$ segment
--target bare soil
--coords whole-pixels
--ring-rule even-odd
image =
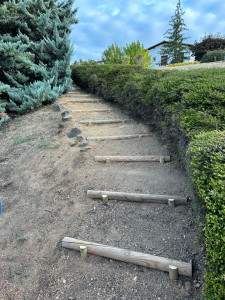
[[[2,214],[0,218],[0,300],[7,300],[43,300],[57,299],[64,300],[86,299],[107,300],[190,299],[202,299],[204,263],[204,249],[200,241],[201,230],[195,221],[198,217],[192,201],[186,206],[179,206],[172,208],[166,205],[112,201],[105,205],[99,200],[88,199],[85,194],[88,189],[187,196],[191,194],[187,175],[183,167],[175,159],[163,165],[156,162],[128,163],[98,163],[94,161],[94,155],[132,155],[169,154],[166,146],[154,136],[130,140],[89,142],[90,150],[82,151],[77,137],[70,138],[66,135],[73,129],[79,127],[82,131],[81,135],[84,139],[91,136],[130,134],[149,132],[149,128],[137,121],[125,124],[97,125],[90,126],[79,124],[80,120],[129,118],[115,105],[115,111],[96,113],[75,113],[70,110],[113,107],[108,103],[90,103],[86,104],[67,102],[70,100],[81,99],[84,92],[78,89],[68,96],[60,97],[56,102],[63,104],[65,110],[70,112],[72,120],[62,123],[61,112],[55,112],[54,105],[42,108],[24,116],[18,117],[1,127],[0,134],[1,141],[0,152],[0,198],[2,205]],[[178,281],[170,281],[168,273],[89,254],[87,259],[81,259],[79,252],[62,248],[61,241],[66,236],[188,262],[193,261],[193,278],[179,276]]]

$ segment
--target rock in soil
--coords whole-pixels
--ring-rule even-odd
[[[88,146],[89,142],[88,141],[86,142],[81,143],[77,146],[82,147]]]
[[[80,148],[80,152],[85,152],[91,149],[91,147],[85,147],[81,149]]]
[[[76,127],[74,128],[66,135],[70,138],[72,138],[77,136],[81,134],[82,132],[82,130],[80,128]]]
[[[62,111],[64,108],[62,105],[58,104],[56,104],[54,108],[55,111],[58,112]]]
[[[62,119],[65,123],[66,122],[70,120],[72,120],[72,116],[68,115],[64,116],[63,115]]]

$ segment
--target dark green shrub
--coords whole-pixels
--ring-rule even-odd
[[[184,132],[185,135],[191,138],[202,131],[219,130],[225,129],[225,87],[224,83],[225,77],[225,71],[222,69],[209,69],[205,70],[196,70],[184,72],[172,72],[165,76],[154,85],[153,97],[154,97],[161,101],[165,110],[176,119],[179,124],[180,129]]]
[[[199,42],[196,41],[192,47],[191,45],[191,50],[194,56],[195,56],[195,60],[200,61],[201,61],[202,57],[206,54],[207,51],[211,51],[219,49],[224,49],[225,47],[225,38],[219,35],[218,34],[214,36],[211,34],[207,36],[206,36]]]
[[[202,133],[196,137],[190,144],[188,154],[191,159],[190,168],[192,175],[192,179],[197,187],[199,195],[205,203],[207,210],[205,229],[205,238],[207,253],[207,261],[209,267],[205,275],[206,286],[205,291],[205,295],[207,299],[216,299],[220,300],[225,299],[225,197],[225,131],[213,131],[206,133]]]
[[[200,62],[203,63],[213,62],[218,61],[224,61],[225,59],[225,50],[216,50],[212,51],[208,51],[202,58]]]

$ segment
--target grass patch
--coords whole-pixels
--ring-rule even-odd
[[[29,135],[24,137],[18,136],[15,138],[12,145],[15,146],[17,146],[30,141],[33,141],[39,138],[40,136],[40,134],[36,135]]]
[[[16,240],[19,244],[23,244],[26,240],[27,242],[27,238],[23,236],[18,236],[20,237],[16,238]]]
[[[49,120],[50,122],[48,126],[50,127],[48,128],[56,129],[60,129],[64,127],[64,123],[63,123],[61,118],[62,117],[58,118],[57,119],[58,115],[53,115],[55,116],[50,115]]]
[[[47,234],[46,230],[42,229],[41,229],[38,234],[38,241],[41,242],[47,241]]]
[[[15,274],[19,275],[20,280],[26,279],[28,276],[29,278],[29,276],[28,272],[24,269],[19,269],[21,270],[15,271]]]
[[[61,146],[58,144],[53,143],[56,141],[54,139],[49,141],[44,141],[40,142],[37,146],[38,149],[42,150],[57,149]]]
[[[62,175],[65,176],[69,173],[68,170],[63,170]]]
[[[77,144],[77,142],[71,143],[70,141],[69,143],[70,148],[71,147],[75,147]]]

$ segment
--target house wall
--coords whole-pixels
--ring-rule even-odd
[[[161,65],[161,54],[158,53],[162,50],[161,49],[162,45],[160,45],[150,50],[149,51],[149,55],[151,56],[152,60],[152,66],[155,67],[160,67]],[[185,59],[184,62],[192,62],[194,61],[194,57],[191,56],[191,50],[189,55],[190,57],[189,59]],[[157,59],[153,60],[154,56]]]

